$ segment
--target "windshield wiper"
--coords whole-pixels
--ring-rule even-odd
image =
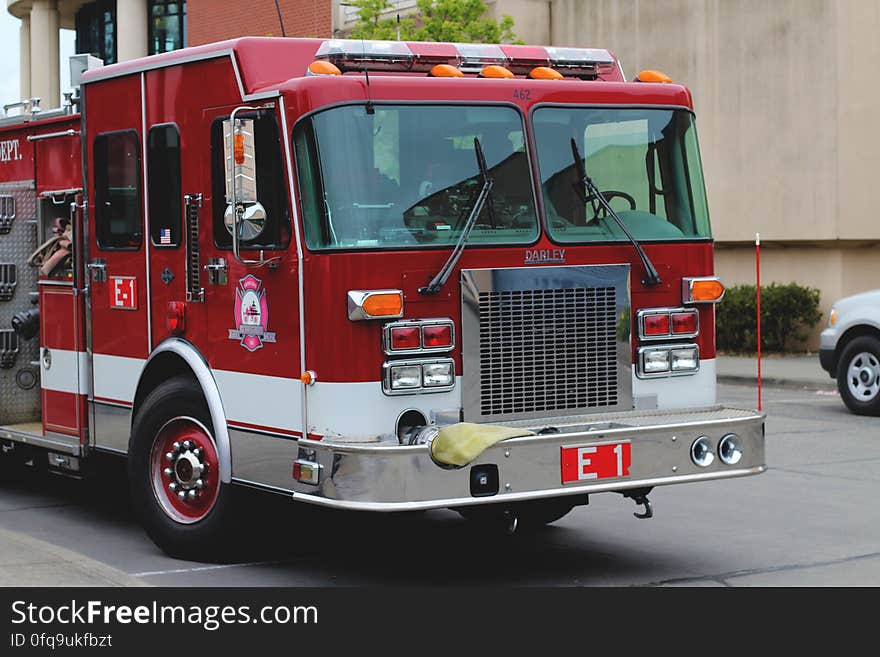
[[[466,245],[471,231],[478,217],[490,196],[491,191],[495,181],[490,177],[479,138],[474,137],[474,142],[476,157],[479,170],[483,180],[483,185],[474,202],[456,245],[442,268],[431,280],[427,285],[419,288],[418,293],[428,295],[436,294],[442,288],[458,261]],[[493,213],[493,225],[494,223],[494,210]]]
[[[642,262],[646,274],[646,278],[642,281],[643,285],[653,287],[661,284],[662,282],[656,269],[641,246],[628,229],[625,224],[611,207],[591,178],[586,174],[585,167],[577,146],[576,140],[572,137],[571,142],[572,154],[580,181],[590,193],[589,197],[583,194],[584,203],[595,198],[605,210],[607,215],[611,216],[635,248]]]

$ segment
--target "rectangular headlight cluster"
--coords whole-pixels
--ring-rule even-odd
[[[420,393],[441,392],[451,390],[455,384],[455,373],[454,360],[447,358],[441,359],[394,361],[383,363],[383,389],[385,394],[392,395]]]
[[[691,374],[699,370],[699,347],[695,344],[687,344],[683,345],[670,345],[643,347],[638,350],[637,375],[641,378],[647,378],[665,376]]]

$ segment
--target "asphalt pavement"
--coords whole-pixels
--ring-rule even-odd
[[[0,586],[147,586],[151,583],[166,584],[173,580],[175,569],[166,566],[153,570],[150,565],[155,559],[150,553],[153,544],[132,543],[131,548],[135,553],[144,549],[143,567],[139,572],[125,571],[112,565],[113,559],[96,560],[86,554],[71,548],[70,541],[57,541],[67,546],[62,548],[54,540],[57,531],[66,531],[64,525],[19,532],[4,522],[0,530]],[[762,360],[762,377],[766,386],[782,391],[787,388],[813,391],[818,395],[836,396],[836,383],[820,368],[817,356],[771,357]],[[718,383],[737,384],[726,388],[736,391],[736,396],[746,400],[751,396],[757,373],[757,364],[754,358],[719,356],[717,360]],[[11,499],[5,494],[0,500],[0,512],[19,513],[33,502],[35,509],[61,505],[51,493],[37,502],[17,500],[13,490]],[[835,585],[834,572],[838,562],[832,557],[825,565],[825,575],[818,580],[821,585]],[[180,572],[195,573],[201,570],[205,575],[224,566],[182,563],[187,565]],[[781,570],[776,586],[797,585],[799,573],[787,578]],[[748,586],[750,573],[733,571],[728,577]],[[699,578],[685,578],[680,581],[686,585],[701,585],[705,582]],[[96,483],[111,490],[124,482]],[[448,525],[445,516],[439,515],[434,519],[435,524]],[[322,585],[321,575],[317,575],[310,585]],[[95,493],[92,488],[78,493],[87,496]],[[271,565],[272,561],[263,558],[259,566]],[[675,584],[678,580],[674,577],[660,583]],[[717,585],[719,581],[709,578],[708,585]],[[239,564],[239,571],[247,568],[247,564]],[[119,514],[127,514],[129,510],[122,508]]]

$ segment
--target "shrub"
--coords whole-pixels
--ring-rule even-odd
[[[808,336],[807,330],[815,327],[823,315],[819,310],[820,293],[818,289],[799,285],[795,283],[783,284],[773,284],[761,287],[762,349],[771,352],[783,352],[800,350]],[[757,347],[756,326],[756,289],[754,285],[739,285],[728,288],[721,302],[716,308],[716,343],[719,351],[743,352],[755,352]]]

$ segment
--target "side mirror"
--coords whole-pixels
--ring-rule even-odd
[[[224,120],[224,155],[226,179],[226,196],[227,206],[224,216],[224,224],[231,235],[237,252],[237,242],[253,240],[264,231],[266,223],[266,210],[257,200],[256,156],[253,119],[235,118],[235,113],[244,108],[237,108],[230,119]]]
[[[241,203],[237,204],[237,217],[234,215],[232,205],[228,204],[224,216],[224,223],[231,236],[237,224],[238,239],[245,242],[255,239],[264,232],[266,221],[266,213],[264,207],[258,202],[246,204]]]

